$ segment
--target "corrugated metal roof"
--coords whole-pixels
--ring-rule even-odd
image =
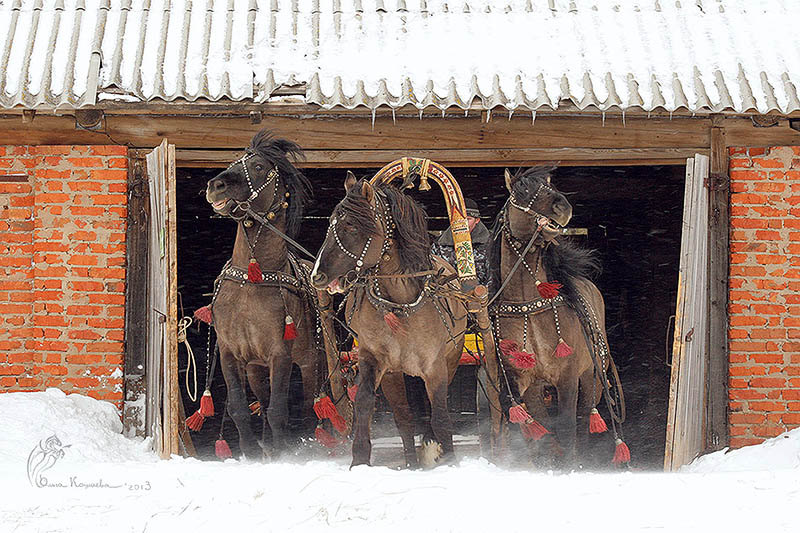
[[[280,88],[297,87],[307,103],[329,108],[381,107],[494,108],[498,106],[511,110],[555,109],[565,100],[580,109],[711,112],[727,111],[789,113],[800,110],[800,38],[794,26],[800,18],[800,2],[793,0],[481,0],[0,0],[0,36],[7,35],[0,56],[0,106],[33,108],[80,107],[108,97],[131,100],[220,99],[266,101]]]

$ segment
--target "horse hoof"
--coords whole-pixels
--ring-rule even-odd
[[[356,467],[361,466],[371,466],[369,461],[367,460],[353,460],[353,461],[350,466],[350,470],[351,470]]]

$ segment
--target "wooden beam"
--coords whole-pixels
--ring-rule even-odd
[[[729,368],[728,345],[728,312],[729,238],[729,206],[728,143],[725,130],[721,127],[711,127],[711,154],[709,184],[708,280],[709,320],[706,432],[706,451],[718,450],[728,445],[728,376]]]
[[[145,402],[141,401],[145,396],[146,391],[147,311],[147,270],[149,199],[145,161],[140,158],[129,158],[126,255],[125,341],[123,422],[125,434],[144,437],[146,432],[145,419]]]
[[[770,127],[756,127],[750,118],[720,118],[714,120],[714,125],[723,128],[726,145],[730,147],[760,147],[783,146],[792,146],[800,144],[800,133],[789,126],[789,119],[778,119],[777,125]]]
[[[687,158],[697,153],[708,154],[708,149],[703,147],[689,148],[642,148],[620,149],[564,148],[479,149],[401,150],[307,150],[306,159],[297,165],[306,168],[338,168],[379,167],[393,160],[410,155],[427,158],[451,167],[468,166],[530,166],[538,164],[558,162],[561,166],[602,165],[627,166],[632,165],[684,165]],[[221,150],[178,150],[176,155],[178,167],[224,167],[241,155],[241,151]]]
[[[379,119],[374,123],[367,117],[321,117],[303,118],[265,115],[261,124],[253,124],[247,114],[232,117],[140,116],[106,115],[105,130],[96,132],[75,129],[74,119],[68,116],[40,116],[32,123],[23,125],[19,117],[9,116],[0,117],[0,144],[119,144],[137,148],[151,148],[158,145],[162,138],[167,137],[181,149],[241,149],[247,146],[254,134],[266,127],[276,134],[293,140],[307,150],[396,150],[407,151],[453,149],[463,150],[478,149],[582,148],[601,149],[640,148],[689,148],[709,146],[709,119],[674,119],[646,118],[602,121],[597,117],[541,117],[532,124],[530,118],[514,117],[510,120],[494,120],[482,123],[477,116],[417,119],[406,117]]]

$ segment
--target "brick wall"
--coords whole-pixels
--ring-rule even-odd
[[[777,147],[768,149],[736,148],[730,150],[731,204],[730,327],[729,331],[730,361],[730,444],[735,447],[757,443],[800,425],[800,147]]]
[[[53,387],[115,402],[121,407],[124,322],[127,152],[124,146],[0,146],[0,175],[21,174],[28,176],[26,181],[10,182],[0,179],[0,392],[35,390]]]

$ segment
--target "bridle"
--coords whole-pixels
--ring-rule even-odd
[[[328,233],[333,235],[334,241],[339,249],[347,256],[355,261],[354,268],[347,272],[342,278],[348,285],[352,285],[363,275],[361,271],[364,267],[364,259],[371,247],[373,239],[373,234],[368,237],[361,251],[358,255],[352,252],[346,248],[340,238],[337,230],[337,226],[339,219],[334,215],[328,229]],[[395,225],[392,219],[390,211],[381,199],[381,193],[376,191],[375,198],[375,207],[371,207],[377,226],[380,227],[382,221],[384,228],[384,235],[380,250],[379,258],[383,258],[392,242],[393,229]],[[380,259],[378,263],[366,269],[369,270],[380,265]],[[347,287],[341,287],[346,290]]]
[[[288,208],[288,204],[285,200],[281,203],[277,197],[278,185],[277,181],[280,177],[277,165],[268,171],[264,182],[256,188],[253,185],[246,162],[257,154],[248,150],[241,158],[232,162],[228,167],[228,170],[240,163],[251,195],[245,201],[231,200],[236,204],[230,212],[228,216],[240,222],[252,213],[256,213],[252,208],[252,203],[271,183],[275,182],[273,189],[273,198],[268,208],[264,211],[257,214],[265,215],[270,219],[276,217],[275,212],[279,210]]]

